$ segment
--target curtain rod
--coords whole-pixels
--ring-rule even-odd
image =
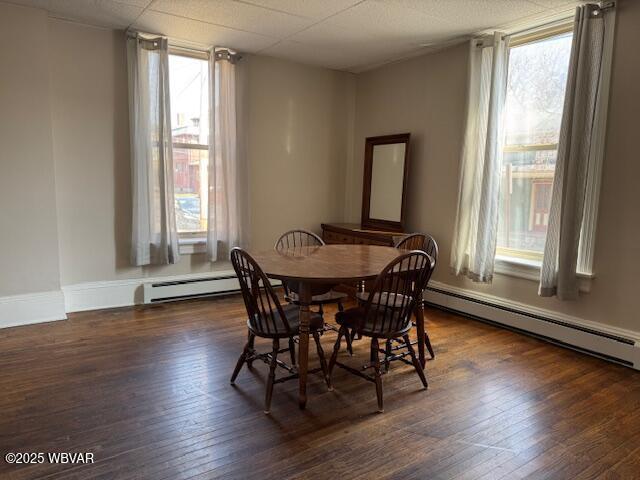
[[[239,53],[226,48],[215,49],[215,60],[226,60],[233,64],[237,63],[242,57]]]
[[[574,18],[574,14],[564,17],[542,24],[531,27],[510,33],[508,35],[504,35],[502,38],[510,37],[515,36],[529,32],[533,30],[542,29],[545,27],[549,27],[561,24],[570,20]]]
[[[205,55],[208,57],[212,49],[211,47],[202,46],[201,48],[178,43],[174,43],[174,41],[164,35],[138,31],[131,29],[127,29],[126,34],[128,37],[135,38],[143,42],[155,42],[159,38],[167,40],[170,48],[177,50],[181,50],[185,52],[191,52],[198,55]],[[214,58],[217,60],[226,60],[235,63],[243,58],[240,53],[225,47],[215,47]]]
[[[572,14],[543,24],[537,25],[516,31],[503,36],[502,38],[510,37],[515,36],[532,31],[537,29],[541,29],[545,27],[549,27],[560,24],[566,21],[568,21],[574,18],[574,14]],[[599,4],[584,4],[587,5],[595,5],[599,8],[595,12],[605,12],[609,10],[614,9],[616,5],[616,1],[610,1],[608,2],[602,2]],[[481,38],[477,43],[477,47],[484,47],[483,42]],[[594,14],[598,16],[598,13]]]
[[[550,26],[572,18],[574,17],[574,13],[566,17],[544,24],[510,33],[505,36],[512,36],[522,34],[534,29],[541,28],[546,26]],[[596,12],[604,12],[611,9],[615,8],[615,1],[610,1],[608,2],[602,2],[599,4],[584,4],[587,5],[594,5],[598,7],[596,11],[595,16],[599,14]]]

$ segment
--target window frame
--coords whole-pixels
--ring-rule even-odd
[[[543,253],[526,250],[519,250],[497,246],[495,258],[495,272],[530,279],[539,279],[539,274],[542,263]],[[512,37],[509,43],[509,57],[513,48],[540,42],[556,36],[563,35],[573,31],[573,22],[566,21],[546,28],[534,29]],[[528,152],[558,150],[558,143],[542,143],[540,144],[514,145],[503,145],[502,153]]]
[[[585,209],[580,236],[576,274],[579,280],[580,291],[589,293],[591,286],[591,280],[596,276],[593,268],[602,166],[606,136],[606,128],[613,50],[615,17],[617,13],[615,9],[607,15],[611,28],[606,28],[601,74],[601,87],[600,94],[603,101],[599,102],[594,128],[596,132],[593,151],[593,156],[590,160],[589,172],[585,197]],[[497,249],[495,259],[495,272],[506,275],[539,281],[541,262],[503,255]],[[534,28],[512,37],[509,48],[542,40],[557,35],[573,31],[573,17],[568,17],[547,28],[542,27]]]
[[[180,254],[186,254],[201,253],[206,251],[206,244],[207,232],[204,230],[195,232],[178,232],[178,239]],[[207,50],[199,50],[170,44],[168,54],[175,56],[179,56],[201,60],[209,62],[211,53]],[[203,150],[209,151],[210,145],[206,144],[175,142],[172,141],[172,149]],[[209,78],[209,90],[211,90],[211,78]]]
[[[496,265],[495,269],[498,273],[515,274],[524,278],[538,279],[542,262],[543,252],[520,250],[497,246],[495,255]],[[556,36],[560,36],[573,31],[573,22],[567,21],[550,27],[528,31],[513,37],[509,43],[509,56],[511,49],[525,45],[534,44]],[[541,144],[509,145],[503,145],[503,153],[508,153],[542,151],[558,150],[558,143],[539,143]]]

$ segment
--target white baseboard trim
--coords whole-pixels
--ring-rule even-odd
[[[202,278],[235,275],[234,270],[221,270],[212,272],[205,272],[181,275],[160,277],[149,277],[109,281],[81,283],[62,287],[64,294],[66,312],[74,312],[130,306],[144,303],[144,284],[168,282],[175,282]]]
[[[135,305],[137,303],[142,303],[142,284],[147,280],[142,278],[140,279],[131,279],[112,281],[89,282],[65,286],[62,287],[64,294],[66,313],[74,312]]]
[[[640,332],[623,329],[536,307],[494,296],[452,286],[438,282],[430,282],[424,298],[428,303],[473,317],[493,322],[538,336],[555,343],[632,367],[640,371]]]
[[[64,294],[61,290],[51,291],[0,297],[0,328],[4,328],[66,319]]]

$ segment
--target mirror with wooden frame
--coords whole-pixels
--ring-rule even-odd
[[[363,190],[362,213],[361,223],[363,228],[403,232],[405,217],[406,195],[408,176],[408,153],[410,133],[399,134],[366,138]]]

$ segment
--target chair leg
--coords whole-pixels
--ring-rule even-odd
[[[424,368],[426,360],[425,355],[425,346],[426,342],[425,337],[425,322],[423,306],[423,301],[418,301],[414,313],[416,320],[417,334],[417,338],[418,356],[420,363]]]
[[[243,351],[238,360],[235,368],[233,372],[230,380],[230,384],[235,384],[235,381],[251,350],[252,344],[252,339],[253,335],[249,332],[249,338],[243,350]]]
[[[356,336],[358,340],[362,339],[362,337],[361,333],[358,333],[354,327],[351,332],[351,341],[353,342],[356,338]]]
[[[248,338],[249,353],[251,356],[251,358],[247,360],[247,366],[250,370],[251,369],[253,365],[253,355],[254,351],[255,335],[250,332],[249,331]]]
[[[293,337],[289,337],[289,349],[292,365],[293,366],[297,365],[296,364],[295,345],[295,343]]]
[[[271,400],[273,391],[273,387],[275,379],[275,372],[277,364],[277,356],[279,349],[279,341],[277,338],[273,340],[273,347],[272,356],[270,364],[270,368],[268,378],[266,389],[265,404],[264,413],[269,415],[270,411]]]
[[[319,310],[318,312],[322,318],[324,315],[324,310],[323,305],[321,302],[319,305]]]
[[[407,334],[403,335],[403,340],[404,340],[411,358],[413,365],[420,378],[425,389],[428,388],[428,383],[422,367],[420,363],[417,358],[409,337]]]
[[[353,352],[351,334],[347,331],[345,335],[346,344],[349,355],[353,356]]]
[[[343,326],[341,326],[338,332],[338,335],[328,367],[328,375],[330,380],[331,375],[336,362],[341,343],[341,339],[345,332],[346,328]]]
[[[332,391],[333,389],[329,375],[326,360],[322,346],[321,347],[320,336],[318,332],[313,332],[313,337],[315,341],[318,355],[321,367],[329,391]]]
[[[389,359],[391,355],[392,341],[391,339],[387,339],[385,349],[385,353],[384,368],[385,372],[388,372],[390,367],[390,361]]]
[[[374,337],[371,342],[371,359],[372,359],[375,372],[375,379],[376,391],[378,406],[378,412],[384,412],[383,400],[382,379],[382,375],[380,362],[379,357],[379,348],[378,339]]]
[[[431,343],[430,338],[426,330],[425,330],[424,334],[424,338],[426,346],[427,349],[430,355],[431,359],[435,359],[435,355],[434,350]]]

